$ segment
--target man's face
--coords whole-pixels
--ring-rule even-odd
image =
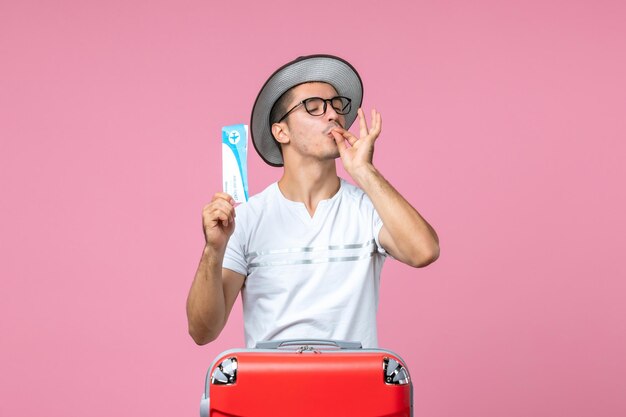
[[[338,148],[330,132],[332,128],[338,126],[345,127],[345,116],[337,114],[331,105],[327,102],[326,111],[322,116],[309,115],[303,105],[294,110],[284,121],[287,125],[290,138],[289,146],[291,151],[296,152],[303,156],[308,156],[320,159],[336,159],[339,155]],[[330,84],[319,82],[300,84],[293,89],[292,99],[286,109],[290,109],[305,99],[312,97],[319,97],[325,99],[329,99],[338,95],[336,91]]]

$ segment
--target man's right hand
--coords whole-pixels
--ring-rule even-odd
[[[187,300],[187,313],[189,333],[197,344],[202,345],[210,342],[216,339],[224,327],[237,297],[245,280],[245,276],[231,270],[223,268],[223,260],[227,244],[235,229],[235,202],[230,195],[221,192],[215,194],[210,203],[204,206],[202,214],[203,222],[203,227],[206,243]]]
[[[203,227],[207,248],[221,253],[225,250],[227,243],[235,228],[235,200],[227,193],[220,192],[214,194],[211,203],[204,206],[202,215],[203,219]]]

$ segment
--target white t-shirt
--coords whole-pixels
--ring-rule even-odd
[[[303,203],[286,200],[275,182],[262,192],[236,208],[236,228],[228,243],[222,266],[246,276],[242,293],[246,347],[254,347],[257,341],[302,338],[312,338],[360,341],[364,347],[377,347],[376,317],[379,295],[380,274],[386,255],[378,240],[382,222],[366,193],[341,179],[340,189],[331,199],[320,201],[312,218]]]

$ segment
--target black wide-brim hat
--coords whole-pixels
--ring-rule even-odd
[[[354,67],[346,61],[338,57],[330,55],[311,55],[300,57],[284,65],[272,74],[261,89],[253,106],[250,125],[250,131],[255,149],[266,163],[275,167],[283,166],[284,162],[279,144],[274,138],[271,131],[270,112],[276,101],[287,91],[293,87],[306,82],[324,82],[333,86],[339,95],[352,99],[351,111],[345,115],[346,124],[345,129],[349,128],[357,117],[357,110],[361,107],[363,95],[363,87],[361,79]]]

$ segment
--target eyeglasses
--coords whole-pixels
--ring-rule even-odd
[[[325,114],[329,102],[337,114],[344,115],[349,113],[351,109],[351,98],[341,96],[337,96],[329,99],[325,99],[318,97],[311,97],[303,100],[293,107],[282,117],[278,120],[277,124],[286,118],[286,117],[300,106],[303,105],[308,114],[315,116],[320,116]]]

